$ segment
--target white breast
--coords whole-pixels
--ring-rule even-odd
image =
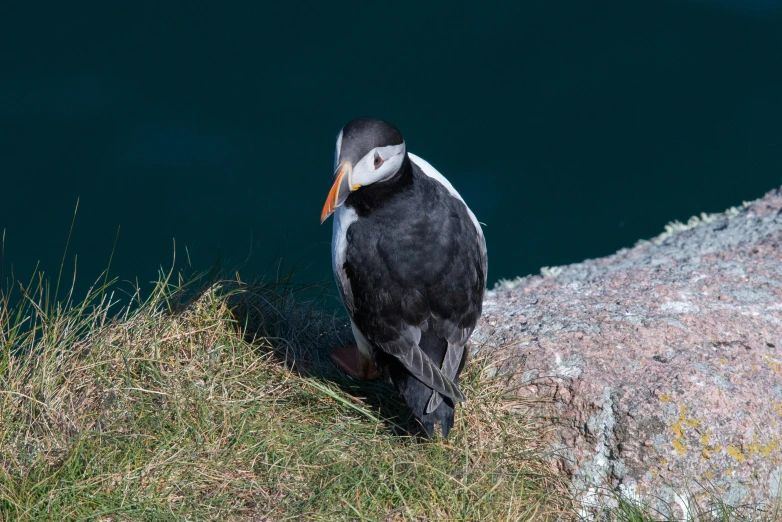
[[[344,268],[346,258],[347,240],[347,231],[350,225],[357,220],[358,214],[352,209],[342,206],[335,211],[333,218],[332,249],[332,262],[334,274],[346,309],[351,317],[351,325],[358,348],[367,358],[372,356],[371,345],[352,319],[353,309],[353,298],[352,289]]]
[[[354,210],[343,205],[336,210],[333,215],[332,246],[332,264],[334,275],[341,292],[344,303],[349,313],[352,313],[353,303],[353,298],[350,284],[344,269],[344,264],[346,259],[347,239],[346,234],[350,225],[357,220],[358,216]]]

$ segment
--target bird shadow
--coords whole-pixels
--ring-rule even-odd
[[[361,381],[348,376],[331,361],[330,355],[334,348],[355,343],[348,318],[329,306],[328,297],[321,285],[292,285],[289,281],[282,283],[248,284],[232,284],[228,302],[240,333],[246,342],[253,344],[263,351],[270,351],[276,359],[298,375],[333,384],[346,394],[352,402],[367,407],[374,416],[382,420],[383,428],[396,435],[427,439],[426,433],[388,379],[373,381]]]

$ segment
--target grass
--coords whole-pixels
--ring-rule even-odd
[[[118,307],[108,281],[94,288],[85,299],[74,303],[70,294],[60,301],[42,275],[0,295],[0,521],[80,520],[274,520],[572,520],[578,518],[564,479],[542,459],[541,427],[496,378],[489,378],[480,357],[468,361],[462,386],[469,399],[459,410],[451,438],[428,441],[407,433],[415,425],[389,384],[356,382],[342,376],[327,362],[326,351],[349,339],[345,321],[302,299],[299,290],[286,280],[270,285],[246,284],[237,279],[209,284],[199,291],[162,273],[159,282],[145,299],[135,290],[124,308]],[[647,509],[621,502],[617,508],[599,514],[600,520],[630,522],[660,520]],[[703,512],[703,519],[738,520],[737,512]]]
[[[700,487],[688,493],[690,501],[688,508],[688,515],[672,518],[648,505],[629,501],[619,496],[614,491],[605,491],[604,496],[604,507],[597,510],[592,510],[589,517],[576,517],[584,521],[585,518],[602,522],[654,522],[665,521],[710,522],[779,522],[782,518],[782,505],[770,508],[766,506],[744,505],[732,506],[727,504],[709,488]],[[671,509],[665,511],[670,513]]]
[[[554,520],[569,508],[563,483],[541,459],[535,443],[539,438],[533,424],[514,414],[519,401],[503,396],[501,384],[482,377],[481,360],[470,362],[463,387],[471,399],[461,410],[451,439],[428,441],[402,434],[412,422],[389,385],[358,383],[342,377],[323,362],[323,351],[345,340],[344,322],[313,306],[297,302],[295,289],[285,285],[247,285],[237,280],[213,284],[183,304],[188,288],[164,276],[144,301],[138,292],[132,295],[133,307],[118,309],[107,286],[94,289],[82,302],[56,301],[42,276],[24,286],[14,306],[6,293],[0,301],[0,520]]]

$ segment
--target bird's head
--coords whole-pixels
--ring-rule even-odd
[[[395,126],[387,122],[371,118],[357,118],[348,123],[338,134],[336,146],[333,184],[321,213],[321,224],[342,204],[351,193],[371,184],[385,181],[394,176],[402,166],[406,151],[405,143],[401,134]]]

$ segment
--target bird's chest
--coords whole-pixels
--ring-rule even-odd
[[[418,288],[435,280],[445,272],[453,259],[455,231],[461,226],[457,215],[447,206],[439,205],[437,201],[424,201],[417,199],[388,206],[370,215],[356,219],[345,231],[345,250],[344,263],[348,278],[355,285],[369,286],[378,290],[390,285],[403,288]]]

